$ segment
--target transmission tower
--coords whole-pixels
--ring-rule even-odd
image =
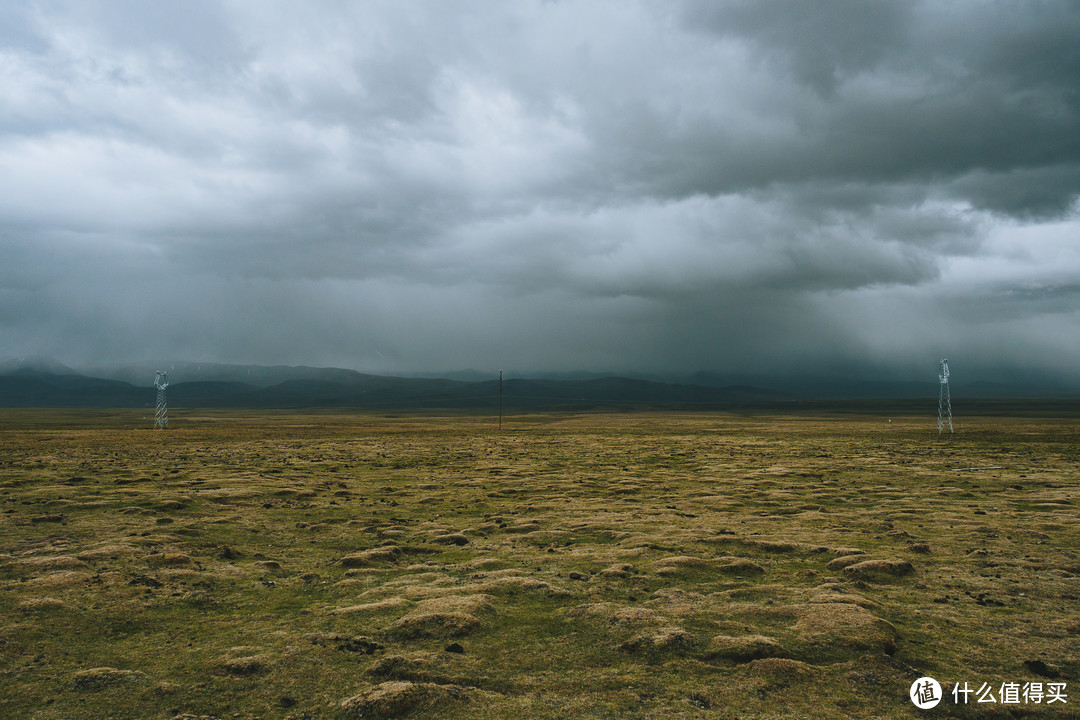
[[[942,358],[939,364],[939,396],[938,419],[937,426],[939,434],[943,433],[943,428],[947,425],[949,433],[954,433],[952,420],[951,399],[949,385],[949,370],[947,358]]]
[[[166,395],[166,389],[168,386],[167,373],[160,371],[156,371],[154,385],[157,390],[156,409],[154,427],[163,429],[168,427]]]

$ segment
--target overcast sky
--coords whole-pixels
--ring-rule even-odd
[[[1030,2],[873,0],[362,2],[4,1],[0,12],[0,356],[42,354],[73,364],[155,359],[329,365],[379,372],[514,368],[520,371],[735,372],[840,368],[934,375],[943,354],[957,367],[1077,372],[1080,362],[1080,4],[1072,0]]]

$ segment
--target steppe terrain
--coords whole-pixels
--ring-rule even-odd
[[[154,431],[146,411],[1,411],[0,416],[0,718],[23,718],[570,718],[1075,717],[1080,695],[1080,428],[1077,418],[957,418],[957,434],[937,436],[932,406],[925,417],[688,413],[537,414],[507,418],[499,432],[492,417],[174,410],[169,430]],[[954,703],[951,695],[935,709],[921,712],[907,699],[911,682],[922,675],[1000,693],[1001,684],[1066,684],[1067,702]]]

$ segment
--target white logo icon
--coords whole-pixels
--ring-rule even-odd
[[[920,709],[929,709],[938,705],[942,698],[942,692],[940,684],[931,677],[922,677],[912,683],[909,693],[912,702]]]

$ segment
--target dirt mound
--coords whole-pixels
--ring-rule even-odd
[[[615,563],[600,571],[599,575],[608,578],[624,578],[629,576],[634,570],[634,565],[627,563]]]
[[[270,661],[268,657],[262,654],[240,657],[223,659],[218,662],[218,667],[227,674],[235,676],[250,676],[260,674],[266,672],[269,668]]]
[[[837,557],[826,564],[826,568],[830,570],[841,570],[855,564],[866,561],[865,555],[861,554],[849,554]]]
[[[835,556],[840,557],[852,555],[866,555],[865,551],[861,549],[852,547],[837,547],[830,550]]]
[[[713,637],[711,646],[706,656],[709,659],[723,659],[741,663],[765,658],[784,657],[789,653],[774,638],[758,635],[736,636],[722,636]]]
[[[852,593],[825,592],[814,595],[809,602],[816,603],[843,603],[854,604],[869,610],[874,610],[880,607],[877,603],[860,595]]]
[[[465,612],[447,612],[436,611],[432,612],[416,612],[405,615],[391,625],[391,632],[408,639],[434,637],[453,637],[470,634],[478,629],[481,625],[481,621],[475,615]]]
[[[696,640],[690,633],[681,628],[675,627],[665,627],[652,632],[638,635],[616,646],[619,651],[633,654],[649,652],[687,651],[696,645]]]
[[[481,593],[469,595],[450,595],[423,600],[418,603],[417,608],[418,612],[462,612],[475,614],[493,610],[492,600],[491,596]]]
[[[470,541],[468,537],[461,533],[450,533],[446,534],[441,534],[432,538],[432,541],[441,544],[462,546],[468,544]]]
[[[775,679],[791,679],[813,675],[813,666],[805,662],[788,658],[773,657],[754,660],[745,666],[751,674],[764,676]]]
[[[337,633],[308,633],[303,637],[316,645],[334,648],[341,651],[371,655],[376,651],[382,649],[382,645],[372,638],[365,636],[354,636]]]
[[[611,624],[622,625],[641,625],[654,624],[660,621],[660,616],[654,611],[648,608],[636,607],[626,607],[618,609],[611,614],[609,621]]]
[[[713,567],[713,562],[708,559],[690,556],[673,556],[660,559],[654,563],[654,571],[659,575],[671,575],[687,571],[706,570]]]
[[[884,560],[867,560],[843,567],[842,573],[846,576],[856,579],[874,581],[887,581],[912,574],[915,570],[911,562],[901,560],[888,559]]]
[[[803,542],[782,540],[756,539],[743,538],[738,541],[741,545],[757,549],[763,552],[778,554],[811,553],[822,553],[830,551],[828,547]]]
[[[513,594],[520,591],[548,590],[551,586],[546,582],[533,577],[521,576],[510,576],[498,578],[481,583],[471,588],[479,592],[489,594]]]
[[[396,596],[381,600],[363,604],[344,607],[333,609],[328,612],[331,614],[355,614],[371,612],[376,612],[394,609],[410,605],[409,601],[402,597]]]
[[[374,548],[344,556],[339,561],[341,566],[347,568],[359,568],[368,567],[372,565],[392,561],[398,557],[401,553],[400,547],[392,546]]]
[[[392,718],[402,716],[421,707],[449,701],[468,701],[471,697],[481,694],[477,689],[454,685],[444,685],[423,682],[389,681],[380,684],[363,693],[346,699],[341,702],[341,708],[347,718]]]
[[[126,684],[144,682],[148,677],[142,672],[127,670],[122,670],[110,667],[98,667],[78,671],[73,674],[71,681],[72,689],[79,691],[95,691]]]
[[[690,556],[676,556],[660,559],[655,563],[654,569],[657,574],[663,576],[669,576],[689,572],[707,570],[719,571],[726,574],[751,575],[763,574],[765,570],[762,566],[746,558],[731,556],[725,556],[717,558],[702,558]]]
[[[29,584],[37,587],[54,589],[68,587],[86,582],[91,577],[88,573],[71,570],[64,570],[55,572],[33,579]]]
[[[29,598],[20,602],[16,607],[23,612],[50,612],[70,609],[71,606],[56,598],[48,596],[42,596]]]
[[[828,662],[847,659],[868,652],[882,652],[890,655],[896,651],[900,636],[896,628],[890,623],[876,616],[861,606],[851,603],[818,603],[809,605],[799,610],[799,618],[793,628],[798,635],[793,654],[807,660]]]
[[[765,568],[749,559],[730,556],[725,556],[716,560],[716,569],[726,574],[739,575],[759,575],[765,573]]]

